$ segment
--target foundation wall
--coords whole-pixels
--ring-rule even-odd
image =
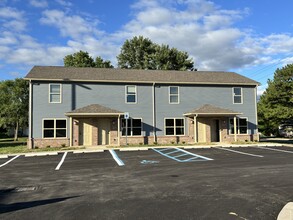
[[[69,138],[60,138],[56,139],[34,139],[31,141],[28,140],[28,147],[31,147],[30,143],[33,142],[33,144],[34,148],[38,148],[55,147],[62,147],[62,145],[69,146]]]

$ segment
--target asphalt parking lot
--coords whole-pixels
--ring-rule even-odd
[[[19,156],[0,159],[0,219],[165,219],[263,219],[268,220],[277,218],[279,212],[286,203],[293,200],[293,148],[287,147],[268,147],[264,148],[248,147],[234,148],[189,149],[183,151],[171,149],[162,149],[158,152],[154,150],[130,152],[117,151],[111,152],[74,154],[70,153],[61,153],[57,155],[32,157]]]

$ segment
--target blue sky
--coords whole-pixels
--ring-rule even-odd
[[[35,65],[63,65],[64,56],[81,50],[88,51],[92,57],[101,56],[112,61],[116,65],[116,58],[124,41],[138,35],[150,38],[154,43],[167,44],[180,50],[187,51],[194,60],[197,70],[204,70],[235,71],[260,82],[259,93],[265,90],[267,79],[272,78],[275,70],[289,63],[293,63],[293,19],[292,12],[293,4],[292,0],[151,0],[31,0],[0,0],[0,80],[11,79],[24,76]]]

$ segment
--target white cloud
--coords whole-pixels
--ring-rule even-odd
[[[29,3],[33,6],[39,8],[44,8],[48,7],[48,2],[45,0],[30,0]]]
[[[6,31],[5,30],[2,34],[2,36],[0,36],[0,45],[12,45],[17,43],[19,41],[16,38],[13,33]]]
[[[168,44],[181,50],[187,51],[194,59],[196,67],[200,70],[227,70],[251,66],[262,63],[266,60],[274,60],[273,56],[282,53],[292,53],[293,45],[293,37],[289,34],[275,34],[260,37],[255,35],[251,30],[236,28],[235,23],[249,15],[250,11],[247,7],[240,10],[226,10],[221,8],[212,2],[205,0],[180,0],[176,1],[160,0],[142,0],[137,2],[133,6],[133,18],[119,31],[113,35],[122,41],[133,36],[142,35],[149,38],[154,42]]]
[[[71,7],[72,5],[73,4],[69,1],[61,0],[55,0],[57,3],[63,6],[67,7]]]
[[[24,31],[26,28],[26,20],[24,16],[24,12],[18,10],[14,8],[8,7],[4,7],[0,8],[0,31],[2,28],[2,31],[9,30],[9,31],[18,32]]]
[[[265,92],[268,85],[269,84],[266,84],[258,86],[257,91],[257,96],[260,96]]]
[[[74,39],[79,39],[83,36],[85,35],[89,35],[96,36],[101,34],[103,33],[96,28],[97,21],[95,20],[87,20],[84,18],[80,16],[76,15],[68,15],[63,12],[64,11],[56,10],[45,10],[41,19],[40,18],[41,23],[47,25],[55,27],[58,29],[63,37],[70,37]]]
[[[2,33],[0,37],[0,55],[1,61],[14,64],[37,65],[62,65],[64,56],[82,50],[88,51],[92,57],[101,56],[105,59],[109,59],[116,65],[116,58],[124,41],[138,35],[142,35],[149,38],[154,42],[161,44],[166,44],[188,52],[195,62],[195,67],[201,70],[224,70],[239,69],[256,65],[271,63],[275,65],[276,57],[280,54],[292,57],[293,45],[293,35],[286,33],[272,34],[265,36],[258,36],[251,30],[237,28],[236,22],[249,16],[249,9],[235,10],[225,10],[209,0],[139,0],[132,7],[131,20],[114,33],[107,33],[99,29],[99,21],[92,15],[80,12],[74,13],[72,9],[67,11],[57,10],[44,10],[40,19],[40,25],[49,26],[58,30],[66,43],[46,44],[30,36],[26,30],[27,23],[24,12],[10,7],[0,7],[0,29]],[[54,0],[59,4],[65,7],[72,7],[72,2],[65,0]],[[293,62],[293,57],[287,60],[277,61],[282,63]]]

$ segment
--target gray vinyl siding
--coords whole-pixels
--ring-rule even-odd
[[[169,85],[161,85],[156,87],[156,116],[157,120],[156,124],[158,128],[157,136],[164,135],[164,118],[169,117],[179,118],[183,116],[183,114],[193,109],[198,108],[205,104],[209,104],[243,113],[240,117],[247,117],[249,122],[248,127],[248,133],[253,135],[256,131],[256,124],[255,100],[254,87],[242,87],[243,97],[243,104],[233,104],[233,99],[232,86],[211,86],[189,85],[185,85],[179,86],[179,94],[180,100],[179,104],[169,104]],[[185,135],[188,135],[188,127],[185,119]]]
[[[150,135],[150,131],[152,128],[152,89],[151,85],[137,85],[137,104],[127,104],[125,101],[125,86],[130,84],[117,84],[113,85],[109,84],[96,84],[88,83],[70,84],[66,83],[62,84],[62,103],[49,103],[49,83],[38,83],[33,86],[33,138],[42,138],[42,120],[45,118],[67,118],[67,128],[69,128],[69,118],[65,117],[65,113],[91,104],[98,104],[124,112],[129,112],[131,118],[142,118],[143,126],[143,130],[142,135]],[[67,137],[69,137],[69,129],[67,129]]]
[[[42,138],[42,120],[45,118],[67,118],[67,137],[69,137],[69,119],[65,115],[66,112],[92,104],[98,104],[124,112],[129,112],[131,118],[142,118],[143,126],[143,130],[142,135],[151,135],[153,121],[152,84],[137,84],[137,104],[127,104],[125,101],[125,86],[129,84],[68,83],[62,83],[62,103],[49,103],[49,82],[39,82],[33,84],[33,138]],[[250,86],[242,87],[243,97],[243,104],[233,104],[232,86],[216,86],[194,85],[179,85],[179,94],[180,100],[179,104],[169,104],[169,85],[156,85],[155,91],[156,97],[156,128],[158,137],[164,135],[164,118],[184,118],[183,114],[205,104],[209,104],[243,113],[242,117],[247,117],[249,121],[249,133],[256,133],[256,124],[255,99],[254,86]],[[187,121],[185,118],[185,135],[189,135],[187,127]]]

